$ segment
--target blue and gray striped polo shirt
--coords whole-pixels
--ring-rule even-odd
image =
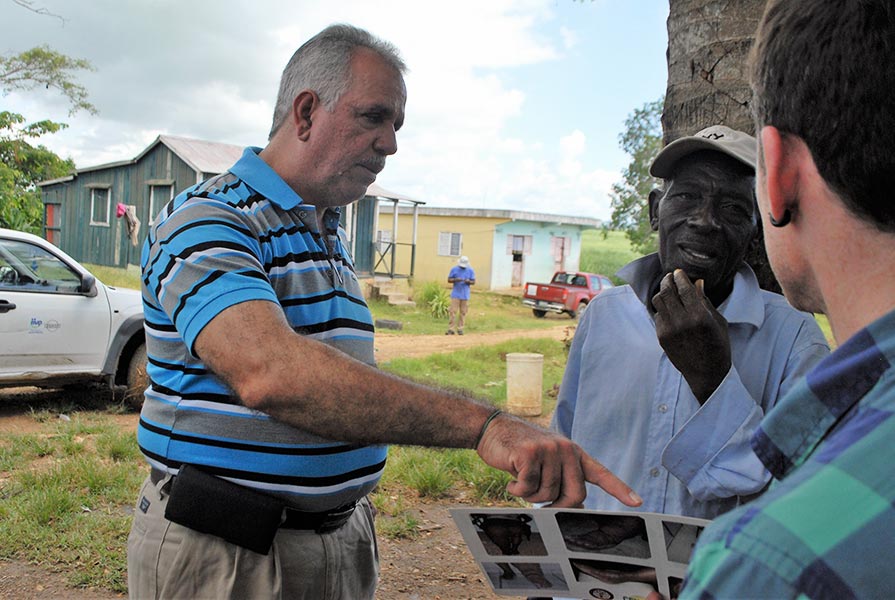
[[[322,511],[358,499],[373,489],[385,467],[386,446],[361,446],[325,439],[276,421],[264,413],[244,407],[228,387],[208,369],[193,351],[197,335],[215,316],[228,307],[251,300],[278,302],[295,331],[337,348],[368,364],[374,364],[372,320],[344,242],[337,233],[339,212],[330,208],[324,216],[325,233],[318,233],[315,207],[306,204],[257,154],[261,149],[249,147],[230,171],[186,190],[165,207],[150,232],[142,254],[144,311],[150,380],[138,428],[138,446],[153,467],[175,473],[183,463],[195,464],[220,477],[282,497],[299,510]]]

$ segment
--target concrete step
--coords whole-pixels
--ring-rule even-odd
[[[406,293],[395,291],[390,291],[384,292],[380,291],[380,297],[385,297],[389,303],[399,302],[403,302],[408,300],[408,296]]]
[[[411,290],[406,280],[382,279],[375,279],[369,283],[369,292],[368,297],[371,299],[385,299],[390,305],[401,306],[415,306],[415,302],[408,298]]]
[[[386,298],[387,302],[391,305],[396,306],[415,306],[415,302],[408,298],[407,294],[400,292],[393,292],[380,296]]]

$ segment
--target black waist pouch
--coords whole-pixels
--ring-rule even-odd
[[[231,543],[264,555],[268,554],[283,516],[284,504],[278,499],[208,474],[191,465],[183,465],[173,480],[164,516],[169,520],[199,532],[217,536]]]

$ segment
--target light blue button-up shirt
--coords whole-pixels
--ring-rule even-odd
[[[575,333],[553,421],[553,428],[571,438],[635,489],[644,501],[640,511],[712,518],[735,507],[742,498],[761,492],[771,477],[750,447],[750,438],[764,415],[786,391],[829,352],[829,346],[812,315],[793,309],[782,296],[761,290],[751,269],[743,263],[735,276],[733,290],[719,310],[729,324],[732,367],[714,393],[700,406],[680,372],[674,367],[658,343],[652,315],[646,308],[652,284],[657,280],[661,269],[656,253],[630,263],[617,274],[630,284],[610,289],[593,299]],[[620,511],[627,508],[598,488],[589,484],[585,508]]]

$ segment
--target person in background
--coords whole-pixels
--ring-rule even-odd
[[[389,443],[475,449],[486,463],[513,475],[507,490],[525,499],[572,507],[583,499],[585,480],[598,483],[633,506],[640,502],[635,493],[569,440],[461,395],[422,386],[378,370],[374,362],[373,323],[339,225],[341,207],[360,199],[397,148],[397,133],[405,119],[404,63],[393,46],[349,25],[331,25],[296,51],[283,73],[267,147],[247,149],[229,171],[185,190],[163,209],[151,229],[141,257],[149,382],[136,439],[152,470],[140,490],[128,544],[128,585],[132,598],[266,598],[362,600],[374,597],[379,568],[372,509],[367,497],[382,476]]]
[[[895,314],[895,109],[895,4],[890,0],[830,0],[823,2],[772,0],[767,5],[755,39],[751,79],[758,145],[758,201],[765,226],[765,243],[772,268],[788,300],[799,309],[827,314],[838,348],[800,380],[766,417],[751,441],[756,452],[775,477],[769,490],[751,503],[721,517],[703,531],[691,560],[681,599],[843,599],[892,597],[892,582],[887,575],[895,553]]]
[[[651,191],[649,198],[650,223],[658,233],[658,252],[636,260],[617,272],[629,284],[612,288],[595,297],[575,333],[553,420],[553,427],[589,451],[600,450],[602,460],[641,493],[644,511],[712,519],[763,490],[771,476],[748,443],[760,420],[801,377],[829,353],[828,345],[813,316],[793,309],[781,295],[762,290],[743,256],[755,239],[758,217],[754,194],[755,138],[718,124],[666,145],[651,165],[651,174],[664,179],[664,188]],[[623,510],[625,506],[590,489],[584,504],[588,509]]]
[[[466,316],[468,311],[468,305],[470,298],[470,286],[475,284],[475,273],[470,264],[467,256],[461,256],[457,265],[450,270],[447,281],[452,284],[451,299],[449,313],[449,327],[445,335],[454,335],[456,326],[456,334],[463,335]]]

